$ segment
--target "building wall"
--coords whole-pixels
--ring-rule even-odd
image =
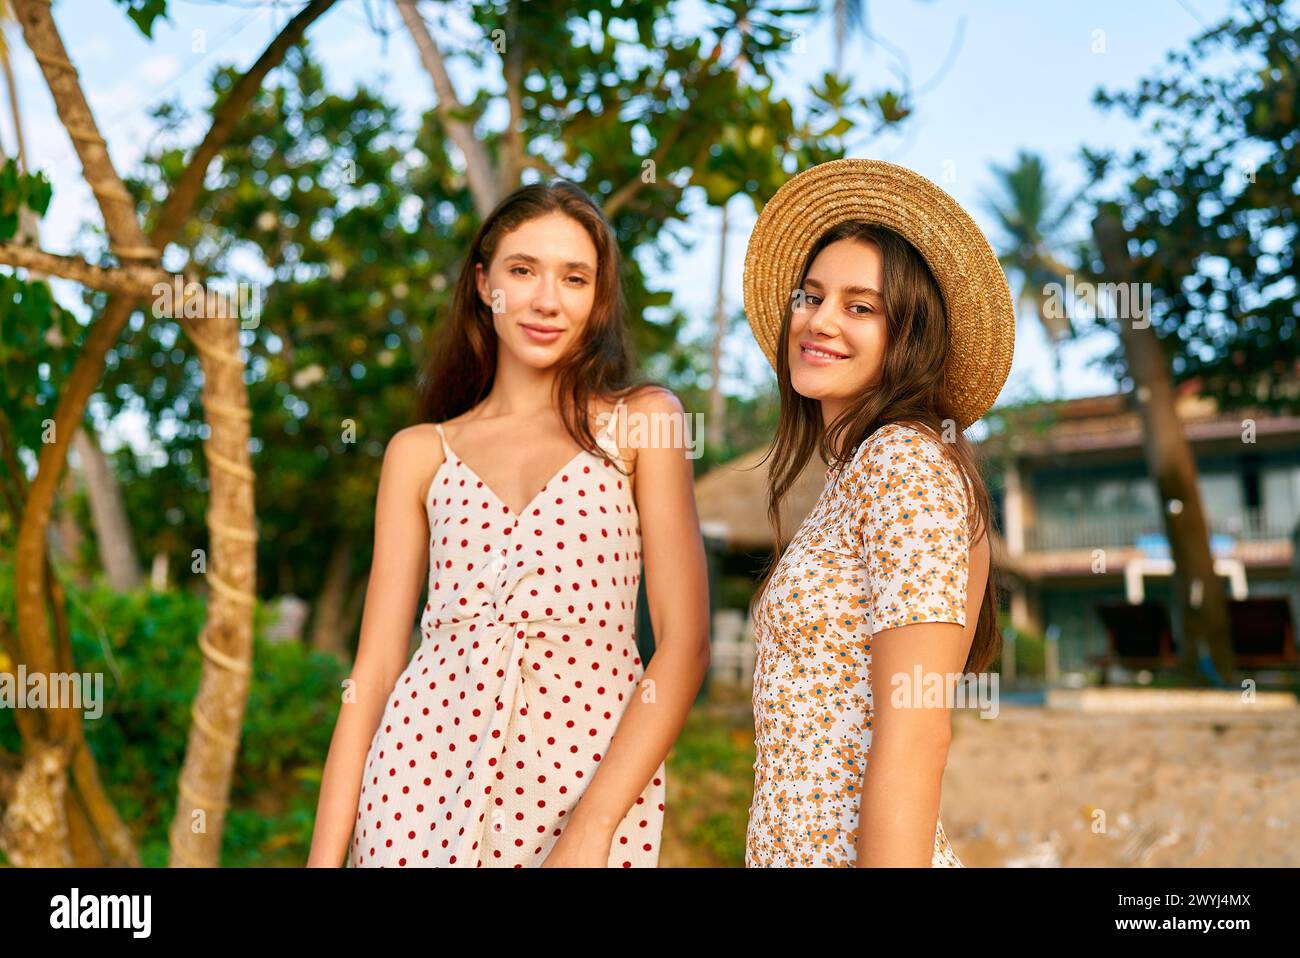
[[[1096,610],[1097,603],[1126,601],[1122,578],[1108,576],[1098,582],[1069,582],[1045,584],[1036,590],[1044,635],[1050,636],[1052,628],[1056,629],[1059,665],[1062,671],[1085,671],[1096,667],[1096,662],[1106,651],[1106,634]],[[1293,617],[1295,613],[1294,582],[1286,572],[1271,571],[1250,576],[1248,580],[1250,596],[1287,596],[1293,599]],[[1148,579],[1144,590],[1146,599],[1163,603],[1170,610],[1176,638],[1178,634],[1178,611],[1172,602],[1170,579]]]
[[[1102,581],[1091,583],[1062,583],[1045,585],[1039,590],[1043,632],[1050,640],[1055,629],[1059,666],[1062,671],[1085,671],[1096,668],[1096,661],[1105,654],[1107,646],[1106,634],[1096,610],[1098,603],[1125,602],[1124,582],[1118,577],[1106,576]],[[1151,581],[1146,587],[1147,599],[1163,602],[1168,608],[1172,592],[1168,582]]]
[[[1105,465],[1040,468],[1032,473],[1026,495],[1033,500],[1034,521],[1028,526],[1028,548],[1069,548],[1130,544],[1137,535],[1161,531],[1160,506],[1155,485],[1145,471],[1145,463],[1139,460]],[[1272,451],[1264,453],[1198,456],[1198,484],[1205,513],[1213,532],[1241,538],[1287,538],[1300,518],[1300,452]]]

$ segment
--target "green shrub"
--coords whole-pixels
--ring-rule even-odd
[[[86,737],[110,797],[136,837],[144,865],[166,866],[168,857],[168,836],[202,663],[197,638],[205,618],[205,600],[180,590],[161,593],[143,589],[124,595],[98,583],[85,591],[69,585],[69,620],[76,671],[103,674],[103,715],[85,722]],[[268,644],[260,638],[269,616],[260,603],[255,613],[254,666],[223,841],[223,866],[298,865],[306,859],[323,763],[333,731],[346,667],[333,657],[312,651],[299,644]],[[11,713],[0,709],[0,747],[15,754],[21,745]],[[13,621],[12,567],[0,567],[0,612]]]
[[[1005,616],[1000,616],[998,625],[1003,637],[1002,650],[990,667],[992,671],[1003,672],[1003,658],[1007,645],[1007,637],[1014,634],[1015,656],[1015,673],[1017,680],[1030,679],[1043,679],[1046,673],[1045,662],[1046,639],[1041,633],[1020,630],[1012,627]]]

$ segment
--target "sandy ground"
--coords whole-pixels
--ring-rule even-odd
[[[963,863],[971,867],[1300,866],[1300,709],[1249,714],[1104,714],[1003,706],[995,719],[982,719],[972,711],[957,712],[940,810],[945,829]]]

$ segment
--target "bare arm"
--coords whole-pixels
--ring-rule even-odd
[[[924,623],[879,632],[873,642],[872,678],[874,706],[872,741],[861,797],[857,866],[929,867],[931,863],[943,776],[951,734],[949,710],[942,706],[912,708],[894,704],[895,693],[910,700],[917,665],[924,678],[961,670],[969,644],[962,626],[946,623]]]
[[[932,861],[943,773],[952,732],[947,690],[954,686],[968,655],[988,574],[987,534],[973,548],[970,543],[969,504],[959,468],[936,438],[911,426],[889,424],[872,435],[851,468],[861,502],[853,520],[864,563],[865,609],[870,627],[872,711],[870,743],[860,798],[857,865],[926,867]],[[940,690],[938,704],[921,696],[927,687]]]
[[[971,553],[966,625],[933,621],[882,630],[873,635],[871,675],[873,698],[872,742],[861,795],[857,866],[861,867],[931,867],[942,782],[951,736],[951,717],[947,698],[966,662],[988,572],[989,541],[985,535]],[[944,702],[911,708],[914,693],[922,703],[927,682],[941,683]],[[915,689],[918,667],[923,685]]]
[[[648,603],[656,641],[655,652],[620,722],[605,756],[579,802],[559,842],[546,861],[547,866],[592,864],[604,867],[616,828],[665,758],[681,730],[701,684],[709,662],[709,602],[706,563],[695,502],[693,472],[684,448],[651,443],[651,447],[637,450],[633,487],[640,519]],[[629,414],[672,414],[685,421],[681,404],[673,394],[656,390],[630,405]]]
[[[344,862],[355,823],[365,760],[389,695],[407,663],[411,629],[428,570],[428,526],[421,494],[425,481],[442,462],[441,443],[430,427],[416,426],[398,432],[389,443],[384,458],[376,503],[374,554],[367,588],[358,650],[349,679],[345,682],[342,704],[325,765],[307,867],[340,867]]]

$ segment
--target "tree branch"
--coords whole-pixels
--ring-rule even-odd
[[[245,111],[270,71],[281,62],[290,47],[301,40],[308,26],[318,18],[333,4],[334,0],[313,0],[290,20],[247,72],[238,79],[225,98],[213,107],[213,121],[204,139],[193,153],[187,166],[164,202],[150,234],[155,245],[161,249],[174,240],[200,194],[210,162],[225,145],[235,124]]]
[[[85,177],[101,210],[114,253],[123,261],[157,258],[157,252],[149,243],[138,222],[134,200],[113,167],[105,142],[99,131],[51,14],[49,0],[12,0],[12,7],[22,28],[25,40],[44,74],[58,113],[82,165]]]
[[[644,183],[639,173],[610,195],[603,206],[603,211],[606,219],[611,221],[626,203],[639,192]],[[658,167],[669,151],[680,137],[685,128],[687,118],[684,114],[672,128],[660,141],[650,159],[653,165],[654,175],[657,181],[659,174]]]
[[[603,212],[607,220],[611,220],[640,190],[644,183],[640,173],[612,193],[603,206]],[[689,116],[685,112],[659,142],[651,157],[656,181],[658,177],[658,168],[672,147],[684,132]],[[682,83],[682,88],[688,90],[692,89],[702,68],[702,62],[697,59],[691,66]],[[703,63],[713,63],[720,56],[724,37],[720,36],[708,58]],[[692,166],[699,166],[699,159]],[[708,155],[703,152],[699,156]]]
[[[468,184],[480,219],[484,219],[499,202],[498,182],[491,161],[470,125],[456,118],[452,113],[463,109],[447,72],[443,55],[432,38],[416,6],[415,0],[397,0],[397,6],[416,44],[422,64],[432,80],[437,98],[435,109],[453,142],[459,148],[465,159]]]
[[[160,268],[133,263],[117,268],[110,268],[93,265],[80,257],[52,253],[30,246],[11,243],[0,243],[0,264],[74,281],[90,288],[111,293],[123,293],[137,297],[147,295],[157,282],[171,283],[172,277]]]

